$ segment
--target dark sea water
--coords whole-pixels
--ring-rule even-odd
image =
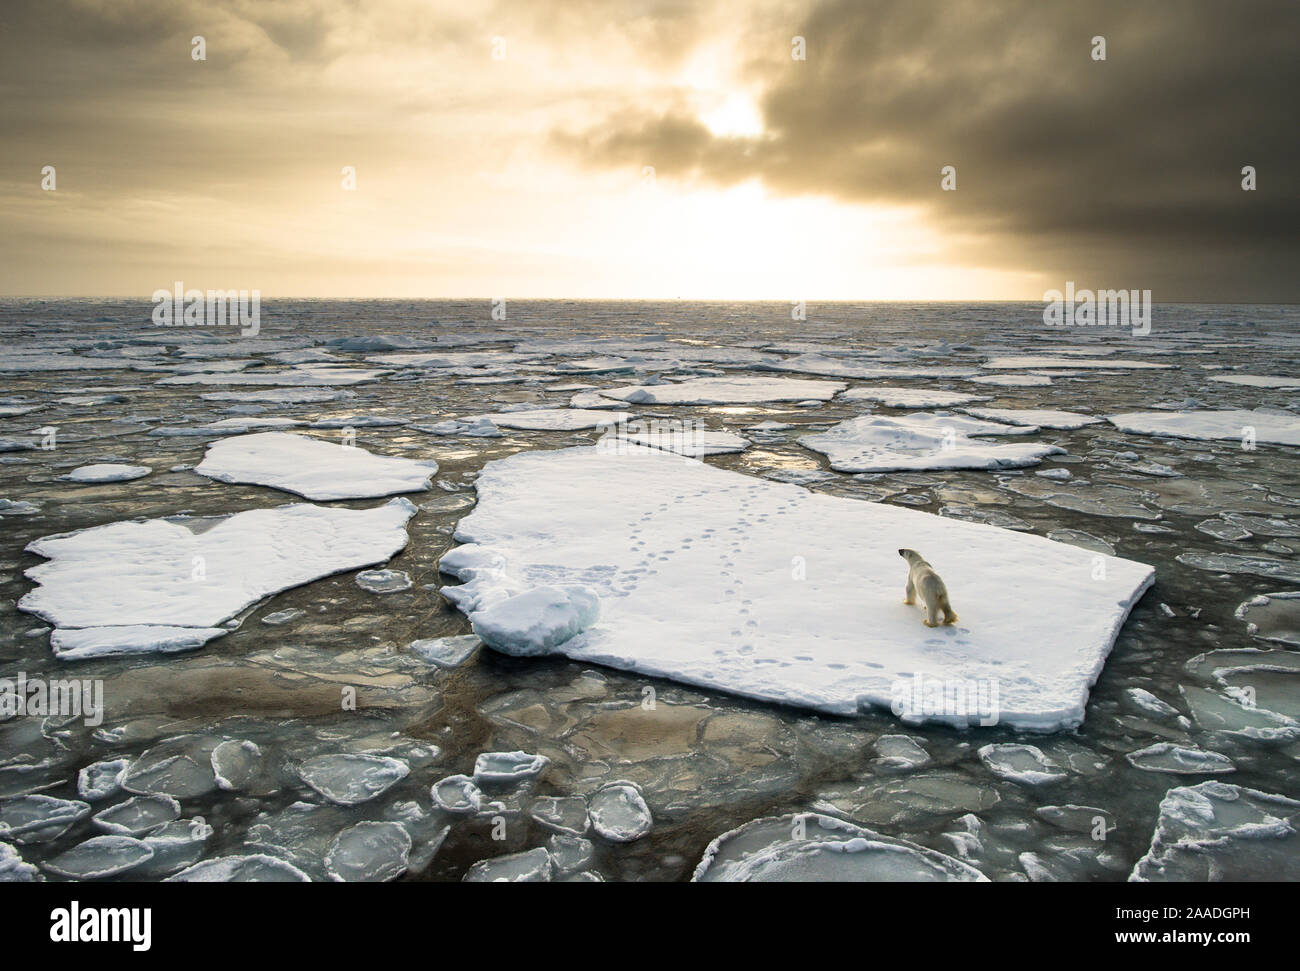
[[[253,360],[250,370],[287,366],[272,355],[318,347],[347,364],[402,350],[509,351],[526,341],[607,341],[496,366],[406,369],[348,388],[347,400],[265,405],[257,417],[385,416],[423,425],[533,402],[562,408],[571,395],[546,389],[576,381],[602,387],[702,374],[783,376],[753,369],[739,349],[783,361],[808,353],[854,365],[977,367],[996,355],[1110,352],[1117,358],[1171,364],[1169,370],[1063,369],[1047,387],[987,387],[954,377],[861,382],[986,393],[985,407],[1059,409],[1098,415],[1147,410],[1267,409],[1300,422],[1300,390],[1213,382],[1227,373],[1300,378],[1300,307],[1157,305],[1146,337],[1115,328],[1045,328],[1040,304],[808,304],[805,320],[792,320],[790,303],[508,301],[498,320],[489,301],[265,300],[256,339],[226,328],[155,327],[149,301],[15,300],[0,302],[0,407],[37,409],[0,418],[0,498],[37,507],[0,510],[0,678],[102,680],[104,724],[57,716],[0,719],[0,843],[6,803],[31,793],[76,800],[79,770],[109,758],[173,765],[155,789],[178,798],[180,818],[210,835],[194,858],[265,852],[326,880],[325,858],[336,835],[361,820],[405,819],[418,852],[450,827],[431,863],[401,879],[460,880],[475,861],[544,846],[551,833],[529,816],[539,797],[588,796],[608,780],[635,781],[655,816],[650,835],[624,845],[596,838],[589,870],[610,881],[689,879],[709,840],[754,818],[817,810],[965,860],[991,879],[1125,880],[1148,848],[1166,792],[1209,779],[1300,799],[1300,601],[1277,597],[1242,620],[1237,607],[1259,595],[1300,592],[1300,463],[1295,446],[1126,435],[1107,422],[1038,435],[1067,449],[1041,466],[1065,468],[1088,484],[1063,486],[1025,471],[930,471],[849,477],[796,439],[862,413],[906,413],[861,401],[673,407],[672,415],[738,431],[766,420],[796,426],[707,463],[755,477],[822,471],[808,488],[1104,546],[1156,569],[1156,579],[1122,629],[1077,730],[1046,735],[901,724],[886,710],[840,719],[557,658],[510,657],[485,648],[457,668],[433,668],[406,649],[413,640],[470,633],[468,620],[441,597],[438,563],[475,500],[473,480],[486,463],[523,451],[594,443],[598,431],[506,431],[498,439],[434,436],[405,424],[356,428],[356,445],[380,454],[438,460],[438,488],[408,495],[421,509],[408,525],[409,543],[387,566],[411,575],[411,589],[379,596],[357,587],[353,570],[280,592],[239,615],[238,629],[194,652],[58,662],[51,653],[48,624],[15,606],[33,585],[22,572],[44,561],[23,548],[36,538],[131,519],[224,515],[296,500],[273,488],[218,483],[189,471],[221,433],[149,435],[252,413],[200,394],[248,387],[156,382],[197,361]],[[477,753],[514,750],[546,755],[552,763],[535,784],[486,792],[498,805],[471,816],[430,809],[429,786],[448,775],[472,772]],[[380,797],[354,807],[329,805],[300,780],[295,767],[315,754],[374,753],[405,760],[411,773]],[[1013,741],[1034,744],[1066,774],[1049,788],[1025,785],[991,772],[976,750]],[[1226,756],[1234,771],[1220,775],[1136,767],[1126,756],[1164,741]],[[215,786],[208,760],[215,743],[248,739],[262,752],[257,777],[233,792]],[[87,817],[14,841],[25,861],[40,866],[102,831]],[[152,475],[128,482],[84,486],[61,478],[73,468],[101,461],[150,466]],[[1113,826],[1102,841],[1038,809],[1076,805],[1105,814]],[[1251,859],[1262,877],[1293,874],[1300,851],[1291,837]],[[929,758],[907,767],[882,760],[879,739],[907,734]],[[1256,713],[1227,704],[1245,689],[1284,732],[1252,732]],[[606,355],[627,360],[625,370],[576,374],[557,365]],[[340,338],[393,337],[389,350],[326,347]],[[1163,715],[1134,701],[1139,687],[1177,710]],[[168,869],[126,870],[121,879],[161,878]],[[282,626],[262,619],[292,608],[304,613]],[[356,690],[357,710],[340,709],[341,688]],[[522,378],[516,383],[458,384],[472,377]],[[129,796],[120,791],[92,803],[96,813]],[[657,709],[641,708],[645,684],[656,687]],[[338,504],[369,509],[384,500],[353,499]],[[335,442],[338,430],[298,429]],[[1222,653],[1270,650],[1272,659]]]

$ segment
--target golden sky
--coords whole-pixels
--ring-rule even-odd
[[[320,0],[6,0],[0,7],[0,293],[11,295],[145,295],[178,279],[195,288],[258,288],[267,296],[1034,300],[1070,279],[1082,286],[1149,289],[1160,300],[1300,300],[1296,119],[1300,3],[1142,2],[835,0],[828,2],[687,2]],[[1243,192],[1241,168],[1256,166],[1258,189]],[[940,188],[945,165],[956,167],[956,191]],[[1093,59],[1096,35],[1106,37],[1106,60]],[[42,188],[43,167],[54,166],[55,189]],[[793,38],[803,37],[807,59],[792,58]],[[193,59],[193,37],[203,37],[206,60]],[[355,189],[344,188],[344,167],[355,168]]]

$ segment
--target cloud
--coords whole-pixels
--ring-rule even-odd
[[[766,31],[767,49],[752,52],[744,72],[760,85],[764,134],[751,138],[718,137],[682,102],[652,112],[637,103],[586,129],[558,131],[553,142],[593,167],[654,165],[659,176],[728,185],[756,178],[777,193],[822,195],[844,201],[924,206],[930,219],[954,233],[986,238],[995,260],[1097,285],[1151,287],[1160,299],[1299,300],[1300,142],[1294,137],[1300,64],[1294,50],[1300,10],[1291,0],[1266,0],[1243,9],[1211,0],[1185,0],[1177,5],[1111,0],[1087,5],[1029,0],[988,3],[929,3],[906,0],[829,0],[791,23],[784,42]],[[1257,167],[1258,191],[1242,192],[1240,171],[1245,164]],[[956,166],[958,191],[940,191],[940,169]],[[806,38],[807,61],[790,59],[790,36]],[[1094,36],[1106,38],[1106,61],[1091,59]]]

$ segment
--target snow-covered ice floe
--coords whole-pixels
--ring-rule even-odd
[[[1300,803],[1287,797],[1209,780],[1194,786],[1169,789],[1161,802],[1159,818],[1148,852],[1138,861],[1129,877],[1130,881],[1293,881],[1300,878]]]
[[[800,437],[799,444],[827,455],[832,468],[842,472],[853,473],[933,469],[991,469],[1014,468],[1036,465],[1046,456],[1065,453],[1059,446],[1038,442],[996,443],[980,441],[973,436],[1015,435],[1036,432],[1038,427],[988,422],[940,412],[911,414],[902,416],[863,416],[842,422],[825,432]]]
[[[877,401],[887,407],[898,408],[917,408],[950,407],[967,404],[975,401],[988,400],[987,396],[933,389],[880,386],[861,386],[852,388],[840,395],[840,400],[858,400]]]
[[[1035,426],[1054,429],[1071,430],[1100,422],[1100,418],[1075,412],[1050,409],[1008,409],[973,407],[968,407],[961,410],[976,418],[1023,426]]]
[[[129,481],[149,475],[152,471],[152,467],[112,463],[101,463],[77,467],[65,476],[68,481],[85,484],[99,484]]]
[[[203,460],[193,471],[221,482],[264,485],[315,500],[329,500],[378,497],[427,490],[438,468],[433,459],[421,461],[373,454],[359,447],[339,445],[290,433],[266,432],[229,438],[211,444]]]
[[[817,882],[821,881],[920,882],[987,882],[987,878],[977,869],[953,857],[907,841],[883,835],[844,820],[812,812],[754,820],[711,841],[691,879],[696,882]]]
[[[56,652],[76,657],[148,650],[181,650],[196,647],[213,636],[217,625],[271,594],[337,573],[384,562],[407,544],[406,523],[417,511],[406,499],[394,499],[382,506],[361,511],[300,504],[242,512],[212,523],[210,519],[194,520],[199,529],[190,528],[184,518],[120,522],[36,539],[26,549],[49,560],[24,572],[38,585],[20,600],[19,607],[58,626],[53,642]],[[193,579],[201,568],[201,583]]]
[[[827,401],[846,387],[843,382],[784,378],[765,378],[740,376],[694,378],[679,382],[602,389],[597,394],[637,404],[686,405],[737,404],[810,400]]]
[[[1251,375],[1235,374],[1233,375],[1219,375],[1209,377],[1213,381],[1234,384],[1243,386],[1270,389],[1300,389],[1300,378],[1269,375]]]
[[[1249,437],[1260,443],[1300,445],[1300,416],[1256,410],[1207,410],[1203,411],[1177,411],[1133,412],[1107,416],[1107,420],[1121,431],[1130,433],[1202,440],[1240,440]]]
[[[480,501],[455,532],[462,545],[442,556],[441,570],[465,582],[440,591],[470,618],[479,637],[496,650],[517,655],[552,653],[755,698],[848,716],[868,706],[892,707],[906,721],[963,725],[994,721],[1021,728],[1049,731],[1081,724],[1087,696],[1131,607],[1154,579],[1152,567],[1034,536],[888,505],[819,494],[647,449],[613,454],[583,448],[523,453],[487,464],[476,483]],[[902,604],[907,572],[899,547],[918,549],[943,576],[961,621],[954,627],[926,628],[919,609]],[[961,709],[933,697],[937,693],[971,702]],[[979,692],[997,711],[977,711]],[[1028,603],[1051,603],[1051,611],[1024,609]]]
[[[554,408],[475,415],[453,420],[472,429],[486,421],[498,427],[523,430],[555,431],[584,430],[627,421],[631,416],[628,412],[583,409],[579,408]]]

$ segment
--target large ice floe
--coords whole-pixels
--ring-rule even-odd
[[[1207,410],[1193,411],[1132,412],[1107,416],[1107,420],[1121,431],[1138,434],[1205,440],[1252,440],[1263,443],[1300,445],[1300,416],[1257,410]]]
[[[193,471],[221,482],[265,485],[315,500],[383,497],[395,494],[428,490],[438,464],[432,459],[422,461],[378,455],[356,446],[338,445],[312,438],[284,432],[265,432],[228,438],[211,444],[203,460]]]
[[[679,405],[750,404],[770,402],[816,400],[827,401],[846,387],[843,382],[801,379],[741,377],[700,377],[679,382],[600,389],[599,395],[638,404]]]
[[[659,451],[630,448],[615,454],[583,447],[521,454],[487,464],[477,481],[478,505],[455,532],[462,545],[443,555],[440,569],[465,581],[441,592],[470,617],[477,635],[498,651],[521,656],[552,653],[755,698],[850,716],[869,706],[891,707],[906,721],[965,725],[994,720],[1013,727],[1049,731],[1081,724],[1087,696],[1130,609],[1154,577],[1151,567],[1038,537],[887,505],[814,493],[797,486],[754,478]],[[917,548],[943,576],[961,621],[954,627],[927,629],[917,608],[902,604],[907,573],[898,548]],[[1025,608],[1045,602],[1052,610]]]
[[[754,820],[711,841],[692,877],[695,882],[817,882],[821,881],[886,882],[987,882],[987,878],[977,869],[953,857],[907,841],[883,835],[844,820],[812,812]]]
[[[19,607],[57,625],[55,651],[73,657],[152,650],[165,651],[196,647],[222,631],[215,627],[266,596],[332,574],[384,562],[407,544],[406,523],[417,511],[406,499],[394,499],[382,506],[361,511],[302,504],[246,511],[219,520],[178,518],[115,523],[36,539],[26,549],[49,560],[24,571],[38,585],[20,600]]]
[[[801,437],[800,444],[826,454],[833,469],[851,473],[933,469],[989,469],[1016,468],[1035,465],[1047,456],[1065,452],[1061,447],[1036,441],[1003,444],[981,441],[974,436],[998,436],[1026,434],[1038,431],[1038,427],[989,422],[941,412],[890,416],[864,416],[844,421],[825,432]]]
[[[1292,881],[1300,879],[1300,801],[1217,781],[1207,781],[1194,786],[1169,789],[1161,802],[1158,822],[1148,851],[1137,863],[1128,879],[1135,881]]]

